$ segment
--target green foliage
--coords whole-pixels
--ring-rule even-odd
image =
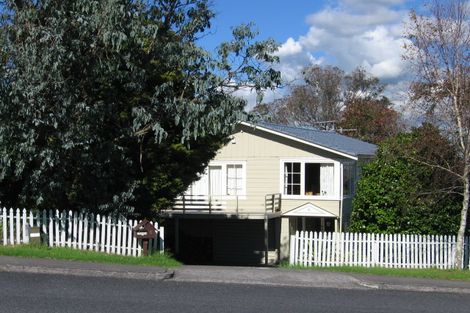
[[[193,181],[224,142],[236,122],[248,118],[244,112],[245,101],[231,95],[233,91],[246,86],[260,92],[279,83],[279,73],[270,69],[269,63],[277,60],[272,55],[276,48],[274,41],[252,42],[256,34],[246,25],[234,29],[234,40],[221,45],[216,56],[197,46],[198,38],[206,34],[214,15],[206,0],[164,0],[155,2],[114,0],[98,1],[24,0],[5,2],[0,10],[3,14],[0,24],[0,113],[0,200],[4,205],[30,208],[85,209],[102,213],[110,212],[150,216],[167,205]]]
[[[440,159],[445,162],[456,158],[454,151],[447,141],[440,135],[437,129],[429,125],[425,125],[420,128],[414,129],[411,133],[401,134],[387,140],[380,145],[375,159],[363,167],[362,177],[358,183],[357,190],[353,203],[350,230],[357,232],[392,233],[436,234],[455,234],[458,226],[461,196],[455,193],[455,179],[445,171],[425,165],[425,161],[439,164]]]

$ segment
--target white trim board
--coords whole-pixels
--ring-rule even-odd
[[[337,216],[311,203],[307,203],[303,205],[289,211],[282,214],[283,217],[330,217],[337,218]]]

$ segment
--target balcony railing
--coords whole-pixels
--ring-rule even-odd
[[[176,198],[172,208],[165,211],[177,211],[178,213],[189,214],[202,214],[233,213],[238,215],[242,213],[245,214],[255,214],[276,213],[281,212],[281,193],[277,193],[273,194],[266,194],[264,200],[264,213],[262,207],[262,201],[259,208],[254,208],[240,207],[239,199],[246,200],[246,196],[239,196],[235,195],[231,196],[223,195],[183,195]]]
[[[204,213],[208,212],[209,214],[218,212],[227,211],[227,203],[223,196],[205,195],[184,195],[177,198],[173,206],[173,210],[183,211],[183,213]],[[238,209],[238,198],[237,200],[237,211]]]
[[[265,208],[266,212],[271,212],[273,213],[282,211],[281,210],[281,195],[280,193],[276,193],[274,194],[267,194],[265,197]]]

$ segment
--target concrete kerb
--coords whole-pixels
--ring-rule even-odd
[[[9,272],[16,272],[40,274],[69,275],[91,277],[103,277],[148,280],[155,280],[160,281],[170,279],[174,276],[174,270],[162,268],[145,266],[119,265],[115,264],[93,263],[73,261],[69,261],[42,259],[35,259],[0,256],[0,271]]]
[[[424,279],[415,279],[396,277],[378,277],[363,275],[321,271],[311,271],[273,268],[253,268],[189,266],[184,266],[176,270],[173,280],[178,281],[209,283],[225,283],[258,285],[281,286],[316,288],[348,289],[365,290],[387,290],[413,292],[427,292],[450,293],[470,294],[470,283],[464,282],[447,281]]]
[[[71,275],[77,276],[117,278],[162,281],[241,284],[292,287],[374,290],[389,290],[411,292],[429,292],[470,294],[470,282],[464,282],[403,278],[395,277],[383,277],[322,271],[312,271],[271,268],[205,266],[184,266],[174,269],[167,269],[156,267],[123,265],[42,259],[31,259],[0,256],[0,271],[9,272],[18,272],[40,274]]]
[[[9,272],[20,272],[25,273],[44,274],[67,275],[77,276],[94,277],[124,278],[126,279],[149,280],[156,280],[158,281],[170,279],[174,276],[174,271],[167,271],[163,273],[146,273],[132,272],[110,271],[106,271],[83,269],[74,269],[48,268],[25,266],[4,265],[0,265],[0,271]]]

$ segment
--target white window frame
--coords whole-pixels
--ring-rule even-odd
[[[340,170],[340,162],[337,160],[325,158],[286,158],[284,159],[280,159],[279,170],[280,175],[279,184],[279,191],[281,194],[283,199],[313,200],[340,200],[340,187],[341,189],[340,182],[341,176],[342,174]],[[334,177],[333,188],[333,195],[329,196],[315,195],[305,195],[305,163],[333,164]],[[300,195],[289,195],[284,193],[284,163],[289,163],[294,162],[301,163],[301,186]]]
[[[246,199],[246,186],[247,182],[246,167],[246,161],[231,160],[229,161],[211,161],[208,166],[204,171],[205,173],[207,171],[209,166],[222,166],[222,189],[226,193],[223,195],[213,195],[222,199],[229,200],[238,198],[239,199]],[[242,167],[241,174],[242,172],[242,188],[239,195],[227,195],[227,165],[241,165]],[[208,190],[211,188],[208,186]]]

